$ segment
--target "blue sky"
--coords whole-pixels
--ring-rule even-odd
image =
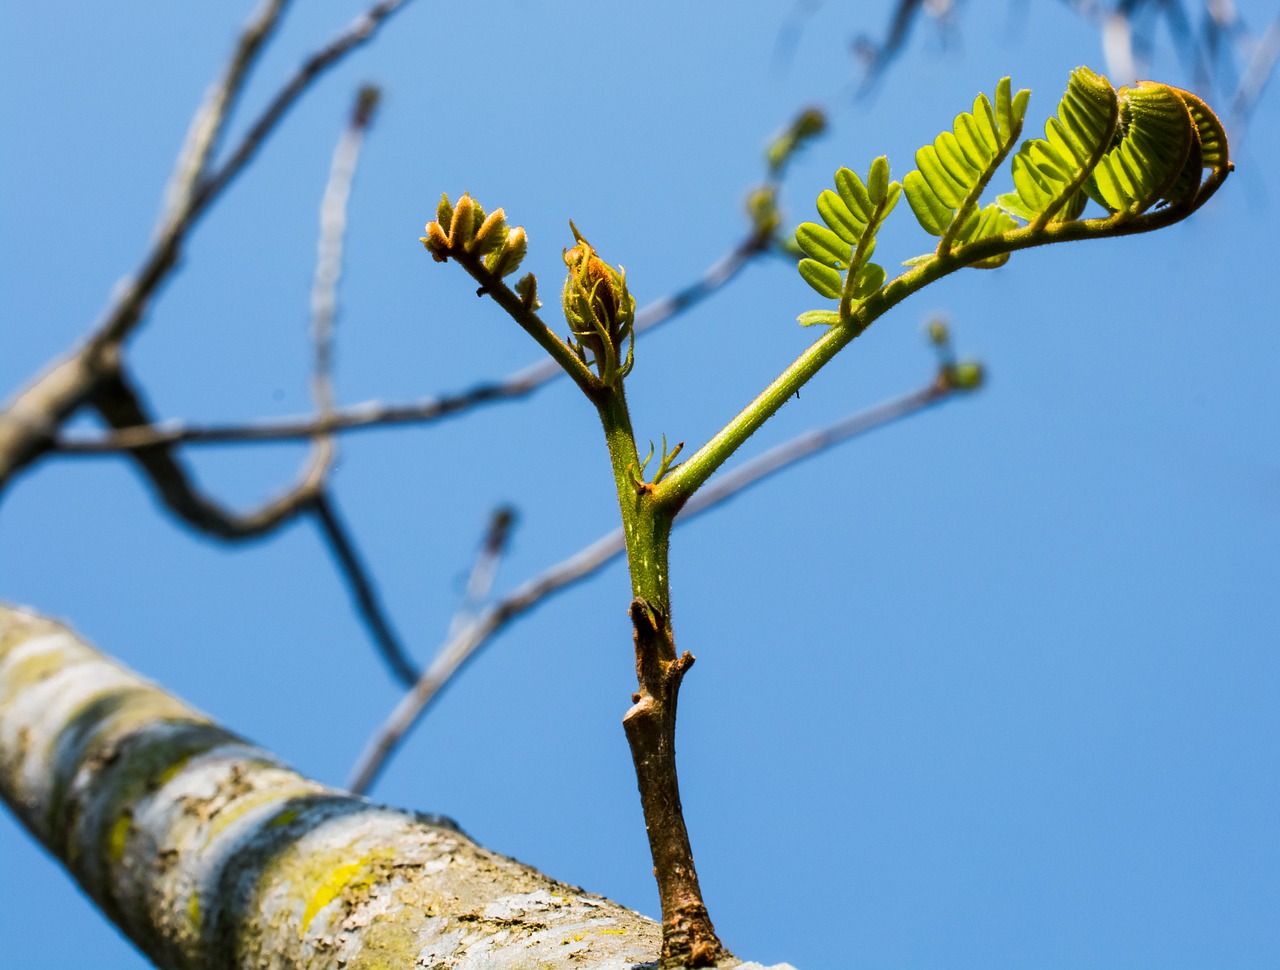
[[[1280,105],[1273,85],[1236,150],[1237,174],[1189,223],[1150,236],[1020,253],[1004,269],[952,277],[879,320],[746,447],[743,456],[928,380],[933,365],[921,325],[935,311],[950,318],[960,351],[982,358],[992,377],[982,392],[814,459],[676,533],[672,567],[676,636],[699,659],[682,692],[679,746],[684,801],[708,904],[727,945],[746,958],[801,967],[1265,967],[1280,948],[1280,570],[1279,335],[1274,305]],[[783,198],[793,222],[807,218],[835,168],[887,154],[899,179],[920,147],[1005,74],[1034,91],[1027,133],[1039,128],[1077,63],[1104,70],[1098,34],[1060,5],[967,4],[950,43],[922,24],[873,100],[851,101],[850,38],[884,28],[887,3],[818,7],[785,68],[773,56],[789,4],[582,5],[501,2],[411,6],[376,42],[323,80],[194,236],[183,271],[164,291],[130,355],[155,409],[165,416],[224,421],[308,411],[307,303],[319,202],[335,137],[356,84],[374,79],[387,91],[353,195],[336,365],[341,400],[404,400],[468,386],[538,360],[539,350],[453,267],[433,264],[416,241],[441,192],[469,191],[529,230],[528,266],[554,295],[571,217],[645,302],[682,286],[737,242],[767,136],[807,103],[830,108],[833,130],[794,165]],[[0,597],[64,617],[100,646],[316,777],[337,784],[396,698],[314,529],[305,521],[268,540],[230,548],[194,537],[160,514],[135,474],[117,459],[57,459],[19,480],[0,506]],[[144,250],[174,153],[246,10],[128,1],[1,10],[0,383],[6,394],[81,336]],[[625,572],[616,565],[513,627],[448,691],[373,793],[390,804],[451,814],[481,843],[651,914],[658,907],[621,720],[632,686]],[[345,437],[335,493],[404,636],[423,659],[443,637],[489,510],[514,502],[521,522],[497,583],[507,590],[613,527],[617,510],[591,409],[565,381],[518,405],[499,405],[438,425]],[[767,260],[678,322],[638,344],[630,395],[639,436],[703,442],[814,337],[793,319],[815,302],[792,267]],[[40,970],[123,970],[147,966],[6,815],[0,816],[0,926],[11,965]],[[245,506],[290,481],[303,445],[192,450],[202,483]],[[355,14],[354,3],[300,4],[255,75],[240,125],[297,61]],[[879,241],[885,263],[926,250],[926,239],[903,205]],[[1161,33],[1151,76],[1189,84]],[[1249,1],[1240,9],[1260,29],[1275,11]]]

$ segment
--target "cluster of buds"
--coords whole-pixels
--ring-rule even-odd
[[[434,221],[427,224],[426,235],[420,240],[436,261],[445,262],[451,256],[458,259],[467,255],[480,262],[487,272],[499,278],[509,275],[517,269],[527,252],[527,237],[523,227],[507,227],[503,208],[486,215],[482,206],[467,194],[463,194],[454,205],[446,195],[442,195]]]
[[[635,299],[629,294],[624,269],[613,267],[604,262],[571,222],[576,245],[564,252],[563,257],[568,270],[563,291],[563,309],[580,357],[586,360],[586,350],[591,352],[599,376],[606,385],[612,385],[629,373],[633,363]],[[627,347],[624,359],[621,352],[625,342]]]

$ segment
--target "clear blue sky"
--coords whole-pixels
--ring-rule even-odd
[[[881,320],[782,412],[747,453],[924,382],[933,364],[920,330],[931,311],[946,311],[962,351],[982,357],[992,377],[984,392],[830,453],[685,528],[673,543],[676,635],[700,660],[683,689],[679,743],[684,801],[710,909],[729,947],[748,958],[818,970],[845,968],[1271,967],[1280,949],[1280,461],[1276,249],[1280,101],[1273,85],[1237,153],[1238,173],[1193,221],[1153,236],[1019,254],[1002,270],[950,279]],[[836,169],[886,153],[900,178],[916,150],[1006,72],[1034,92],[1028,128],[1040,126],[1077,63],[1103,69],[1099,36],[1058,4],[966,4],[951,43],[918,29],[875,100],[851,104],[849,39],[884,29],[888,4],[823,5],[806,25],[788,69],[773,60],[790,3],[580,5],[503,0],[489,4],[418,4],[315,90],[194,237],[185,265],[132,345],[136,371],[161,415],[222,421],[307,411],[307,301],[320,196],[335,135],[357,83],[376,79],[388,92],[353,195],[336,379],[343,401],[410,399],[501,375],[538,358],[539,350],[453,267],[433,264],[416,240],[440,193],[468,190],[529,229],[529,266],[555,294],[571,216],[645,302],[683,285],[736,242],[766,137],[806,103],[832,108],[834,131],[795,166],[784,200],[797,222]],[[92,641],[316,777],[336,784],[396,697],[310,524],[234,549],[195,538],[158,513],[143,483],[118,459],[49,461],[17,483],[0,507],[0,596],[69,619]],[[81,335],[143,251],[184,126],[250,5],[6,4],[0,14],[0,386],[6,394]],[[481,843],[652,914],[657,902],[621,720],[632,686],[625,572],[616,566],[512,628],[445,696],[374,793],[391,804],[451,814]],[[568,384],[433,427],[344,438],[336,494],[404,635],[424,659],[444,634],[488,510],[512,501],[522,518],[498,585],[506,590],[611,528],[616,512],[594,415]],[[813,338],[793,321],[814,299],[792,268],[770,261],[638,348],[631,401],[639,435],[700,443]],[[29,970],[131,970],[145,965],[6,814],[0,813],[0,963]],[[305,449],[292,445],[190,452],[204,484],[245,505],[288,482]],[[254,78],[248,109],[358,8],[354,2],[300,4]],[[929,246],[904,205],[880,239],[888,264]],[[1188,84],[1161,32],[1153,76]],[[1256,28],[1275,14],[1264,2],[1243,3]]]

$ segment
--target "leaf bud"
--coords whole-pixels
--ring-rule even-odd
[[[442,193],[441,199],[437,207],[436,220],[442,227],[451,225],[452,221],[454,208],[446,193]]]
[[[568,270],[562,296],[564,312],[574,337],[594,355],[602,377],[612,373],[619,364],[623,341],[630,336],[636,302],[628,292],[624,272],[606,264],[571,222],[577,245],[564,251],[563,258]]]
[[[434,260],[438,262],[446,262],[448,258],[449,240],[438,222],[427,223],[426,229],[427,235],[420,240],[431,254]]]
[[[765,238],[772,236],[781,223],[781,216],[778,210],[776,189],[769,185],[762,185],[753,190],[746,199],[746,208],[758,237]]]
[[[485,254],[501,247],[505,241],[507,235],[504,210],[499,208],[485,218],[477,231],[468,251],[480,254]]]
[[[825,132],[827,125],[826,115],[819,108],[808,108],[801,112],[784,131],[779,134],[770,142],[766,151],[766,159],[771,175],[780,175],[794,155],[810,141]]]
[[[537,296],[537,284],[536,277],[531,273],[527,273],[516,282],[514,289],[524,307],[530,310],[535,311],[541,307],[541,302]]]
[[[515,227],[507,230],[502,242],[486,261],[486,268],[500,278],[509,275],[517,269],[527,252],[527,237],[523,227]]]
[[[947,385],[958,391],[971,391],[976,390],[983,386],[986,378],[985,369],[980,362],[971,360],[960,362],[946,369]]]
[[[465,249],[473,236],[475,228],[475,205],[469,194],[464,193],[459,199],[454,208],[448,234],[451,247]]]

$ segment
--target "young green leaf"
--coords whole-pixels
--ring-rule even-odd
[[[941,238],[936,254],[946,256],[954,243],[968,239],[975,228],[978,200],[1020,135],[1030,92],[1024,89],[1013,95],[1010,78],[1006,77],[997,84],[994,109],[986,94],[976,96],[972,112],[961,113],[955,120],[952,131],[941,132],[933,143],[918,150],[915,157],[918,168],[904,177],[903,184],[911,207],[922,227],[931,234]]]
[[[817,209],[824,222],[842,239],[851,245],[855,246],[866,227],[866,218],[852,211],[846,204],[840,195],[828,188],[820,194],[817,201]]]
[[[839,321],[841,313],[847,313],[854,302],[862,301],[884,283],[885,271],[869,261],[875,249],[875,233],[901,197],[901,184],[891,181],[887,159],[881,157],[873,161],[866,183],[849,168],[841,168],[834,174],[837,191],[823,190],[817,201],[817,208],[826,226],[806,222],[797,228],[796,242],[807,258],[799,261],[798,270],[809,285],[823,297],[841,300],[840,311],[811,311],[801,316],[801,325],[830,324]]]
[[[886,280],[886,272],[882,266],[874,263],[867,263],[858,271],[853,289],[853,295],[856,300],[860,301],[865,299],[881,287]]]
[[[879,206],[887,199],[890,171],[886,156],[880,156],[875,159],[871,165],[867,182],[867,190],[871,203],[875,206]]]
[[[798,227],[796,235],[797,241],[803,251],[810,257],[828,266],[839,269],[847,267],[852,255],[852,246],[830,229],[811,223],[805,223]]]
[[[805,327],[819,325],[834,325],[840,321],[840,316],[837,311],[819,310],[810,310],[799,315],[797,319],[800,324]]]
[[[835,173],[835,182],[839,196],[852,213],[860,217],[861,222],[865,224],[870,218],[875,208],[871,200],[867,189],[858,175],[848,168],[843,167]]]
[[[1197,134],[1196,142],[1199,150],[1198,168],[1193,166],[1194,159],[1189,157],[1188,164],[1197,186],[1192,197],[1186,204],[1192,208],[1198,208],[1214,193],[1233,167],[1229,159],[1227,135],[1220,121],[1206,103],[1190,92],[1176,88],[1171,88],[1185,104],[1192,118]],[[1208,178],[1202,178],[1205,169],[1210,171]]]
[[[1085,205],[1081,190],[1094,168],[1111,147],[1119,121],[1119,104],[1116,94],[1107,79],[1083,66],[1073,71],[1066,91],[1059,105],[1057,115],[1045,123],[1046,138],[1026,140],[1012,160],[1014,192],[999,196],[997,202],[1006,212],[1042,227],[1057,216],[1059,221],[1075,219]]]
[[[841,293],[842,281],[840,272],[836,269],[812,259],[804,259],[799,262],[797,267],[800,274],[810,286],[822,296],[829,299],[838,299]]]

